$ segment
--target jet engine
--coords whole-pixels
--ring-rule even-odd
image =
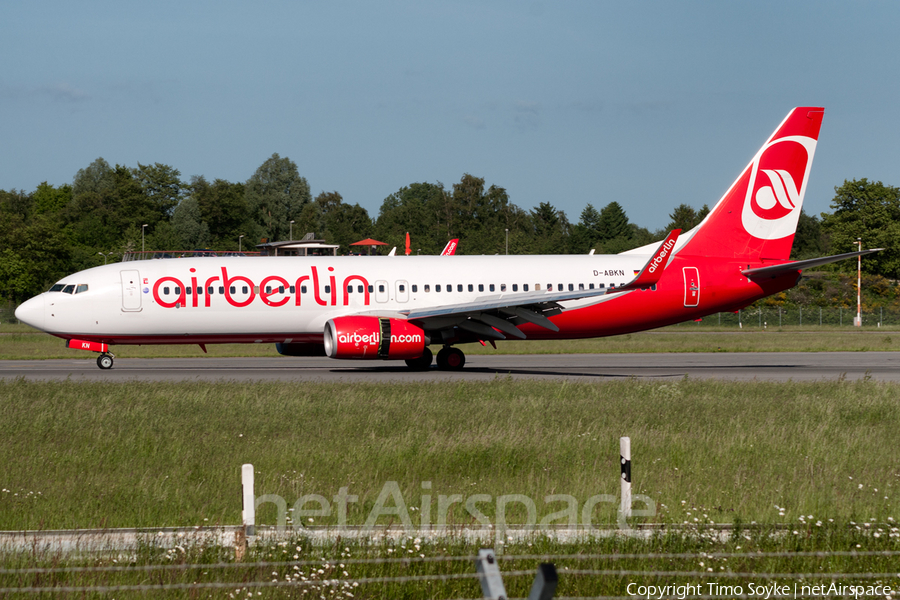
[[[347,316],[329,320],[325,325],[324,336],[324,345],[327,356],[338,359],[412,359],[420,357],[423,353],[428,340],[423,330],[405,320],[370,316]]]

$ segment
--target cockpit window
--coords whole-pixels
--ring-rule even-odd
[[[81,293],[89,291],[88,290],[88,284],[77,284],[76,288],[74,293],[77,294]]]
[[[75,284],[70,284],[65,286],[62,290],[63,293],[71,294],[74,293],[75,288]]]
[[[49,290],[49,292],[60,292],[65,288],[64,284],[57,283],[52,286]]]

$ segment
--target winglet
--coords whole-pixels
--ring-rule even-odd
[[[646,289],[656,284],[661,277],[668,263],[671,253],[675,246],[681,230],[679,229],[673,229],[668,235],[658,248],[651,258],[633,280],[624,286],[610,289],[608,293],[627,291],[637,289]]]
[[[450,240],[444,248],[442,252],[441,251],[441,256],[445,256],[454,255],[458,245],[459,239],[455,238]]]

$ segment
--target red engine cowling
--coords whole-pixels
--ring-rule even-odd
[[[426,337],[423,330],[404,320],[369,316],[348,316],[329,320],[326,324],[324,334],[324,345],[327,356],[338,359],[411,359],[420,357],[423,353],[426,343]]]

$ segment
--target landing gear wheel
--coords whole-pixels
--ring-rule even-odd
[[[440,370],[461,370],[465,363],[465,354],[460,350],[453,347],[445,347],[437,353],[437,364]]]
[[[407,359],[405,362],[408,367],[413,370],[426,370],[431,366],[433,359],[433,353],[427,346],[420,357],[415,359]]]
[[[113,365],[113,357],[108,354],[101,354],[97,359],[97,364],[99,368],[105,370],[110,369]]]

